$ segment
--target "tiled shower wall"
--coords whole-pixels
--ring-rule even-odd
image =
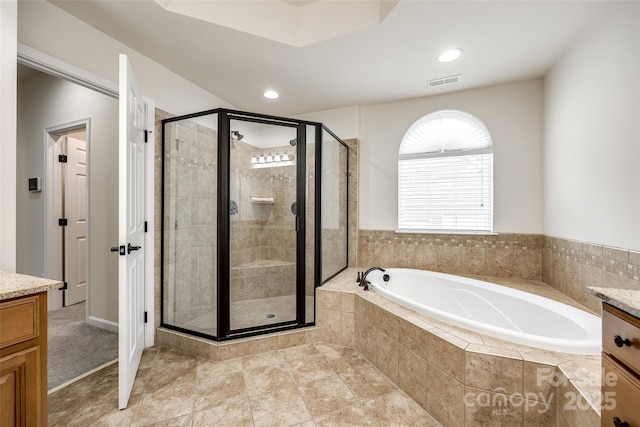
[[[358,268],[364,269],[376,265],[400,268],[417,268],[453,274],[520,278],[540,280],[542,259],[542,236],[537,234],[518,234],[502,233],[495,235],[420,234],[408,233],[397,233],[393,231],[371,230],[360,230],[358,244]]]
[[[640,290],[640,252],[632,251],[583,242],[575,241],[548,236],[544,236],[543,247],[542,281],[581,303],[595,312],[600,314],[601,300],[586,293],[586,286],[619,288]]]
[[[231,216],[231,268],[261,260],[275,260],[296,263],[295,246],[296,233],[295,228],[295,217],[291,212],[290,207],[296,200],[296,169],[295,165],[266,168],[251,168],[251,157],[259,151],[253,146],[243,141],[233,140],[231,146],[230,198],[237,204],[238,213]],[[252,203],[251,197],[272,197],[275,203]],[[283,150],[274,150],[283,152],[287,147],[277,147]]]

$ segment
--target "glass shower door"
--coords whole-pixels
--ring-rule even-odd
[[[297,319],[297,235],[296,227],[297,205],[297,127],[247,119],[230,119],[230,208],[230,266],[229,313],[231,334],[294,323]]]

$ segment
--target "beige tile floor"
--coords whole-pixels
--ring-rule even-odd
[[[328,344],[310,344],[221,362],[191,357],[177,351],[160,347],[151,347],[144,352],[128,408],[122,411],[117,409],[117,365],[112,365],[50,395],[49,400],[49,426],[256,426],[299,426],[303,427],[346,426],[440,426],[437,422],[415,402],[393,384],[354,349]]]

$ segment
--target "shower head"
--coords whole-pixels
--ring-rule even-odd
[[[231,131],[231,135],[236,137],[235,138],[239,141],[242,140],[244,137],[244,135],[240,134],[239,131],[235,130],[233,131]]]

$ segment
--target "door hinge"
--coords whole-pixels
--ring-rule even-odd
[[[65,218],[60,218],[58,221],[58,225],[61,226],[65,226],[69,225],[67,223],[67,219]]]
[[[144,132],[144,142],[147,143],[148,141],[148,132],[149,134],[148,130],[145,129]]]
[[[58,156],[58,161],[61,163],[67,163],[67,155],[62,154]]]
[[[63,286],[60,288],[58,289],[62,291],[63,290],[67,290],[68,288],[68,284],[65,280],[65,282],[63,282]]]
[[[144,313],[144,323],[147,323],[148,321],[148,314],[146,310]]]
[[[148,230],[148,223],[146,220],[144,223],[144,232],[146,233]]]

